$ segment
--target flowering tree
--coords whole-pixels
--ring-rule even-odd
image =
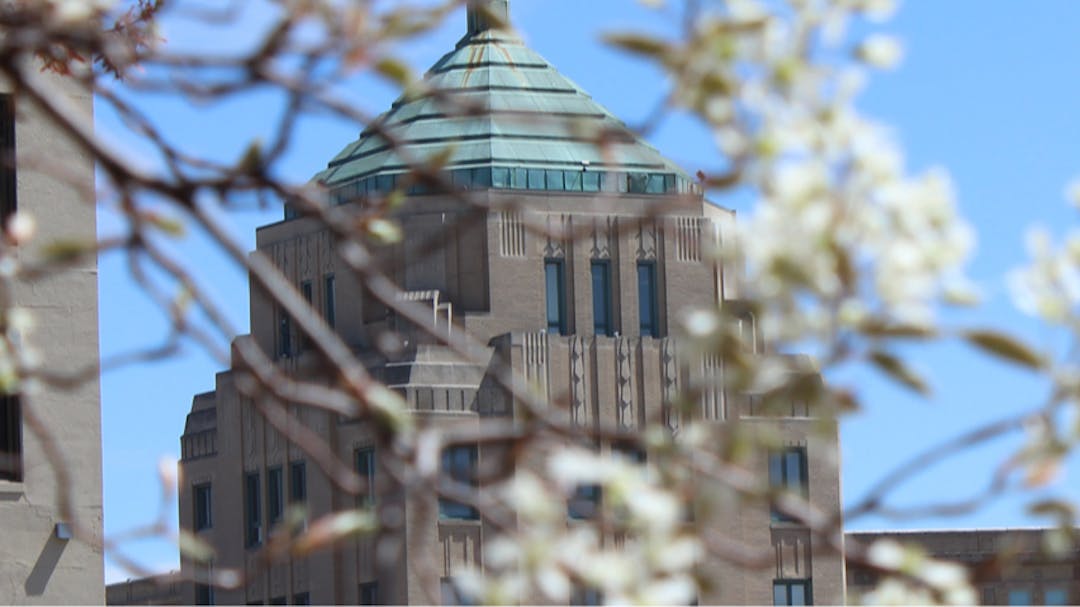
[[[292,317],[342,381],[330,387],[286,375],[248,341],[233,346],[260,395],[375,421],[395,447],[395,470],[427,479],[427,489],[470,501],[493,517],[509,507],[518,524],[488,546],[488,571],[462,580],[466,591],[488,601],[505,602],[523,594],[564,601],[578,582],[602,588],[608,601],[685,601],[697,592],[692,567],[707,550],[742,565],[757,562],[750,548],[708,545],[684,530],[683,503],[696,474],[709,474],[745,499],[769,502],[808,526],[824,543],[840,543],[840,513],[816,512],[796,496],[778,494],[764,482],[741,473],[739,454],[719,451],[709,428],[690,421],[677,437],[652,433],[640,438],[661,463],[601,458],[584,449],[537,449],[540,466],[470,499],[439,478],[433,463],[448,437],[418,426],[400,397],[378,382],[269,261],[246,252],[229,234],[228,214],[237,199],[281,201],[329,227],[350,266],[377,299],[467,358],[476,350],[468,335],[448,335],[406,301],[371,251],[379,243],[402,238],[393,220],[394,194],[358,212],[328,206],[318,186],[281,179],[278,169],[304,114],[330,113],[376,129],[371,117],[347,102],[341,87],[358,73],[375,73],[403,87],[416,86],[395,45],[430,30],[463,2],[456,0],[418,5],[312,0],[275,3],[273,23],[257,46],[237,56],[174,52],[154,32],[165,2],[141,0],[133,7],[102,0],[14,0],[0,10],[0,71],[20,95],[37,104],[99,163],[98,203],[120,210],[127,224],[124,232],[96,243],[51,243],[56,267],[78,256],[118,249],[182,287],[180,298],[143,283],[174,324],[174,332],[205,344],[226,366],[231,359],[217,344],[236,336],[202,279],[163,244],[190,225],[204,232]],[[735,358],[729,389],[814,401],[817,415],[835,418],[860,407],[858,388],[810,381],[782,353],[810,350],[823,376],[844,365],[867,365],[913,391],[926,393],[928,385],[905,361],[913,350],[941,340],[960,339],[999,359],[1040,372],[1053,391],[1043,407],[1011,419],[993,421],[892,471],[846,514],[850,518],[883,511],[896,486],[938,459],[1021,427],[1033,429],[1025,447],[1002,465],[995,484],[971,506],[1001,491],[1019,475],[1033,486],[1042,483],[1078,441],[1076,431],[1057,427],[1054,416],[1080,400],[1080,371],[1066,361],[1049,360],[999,328],[942,326],[940,307],[976,307],[976,293],[963,272],[975,236],[957,212],[948,175],[940,169],[912,175],[888,130],[855,110],[855,101],[869,72],[894,67],[903,52],[896,41],[879,33],[851,43],[845,30],[849,19],[884,21],[896,10],[892,0],[685,0],[683,29],[675,40],[628,32],[609,35],[610,43],[657,65],[675,83],[661,112],[690,112],[709,128],[727,165],[715,173],[698,175],[704,188],[719,195],[737,187],[753,192],[756,204],[740,225],[741,238],[709,253],[713,260],[735,260],[746,266],[747,301],[760,325],[765,355]],[[216,162],[174,143],[130,98],[137,91],[197,101],[236,99],[267,87],[289,98],[289,111],[236,162]],[[1034,239],[1032,265],[1014,275],[1019,306],[1069,333],[1080,327],[1080,236],[1073,235],[1058,249],[1045,235]],[[890,575],[871,600],[975,602],[962,569],[894,545],[882,544],[847,555]],[[121,116],[162,162],[151,170],[120,152],[67,107],[40,74],[41,65],[75,80]],[[682,345],[703,356],[746,350],[728,310],[698,309],[681,320]],[[562,525],[565,498],[580,484],[602,486],[609,523],[639,540],[617,548],[598,541],[603,529]],[[373,520],[361,510],[328,515],[291,540],[294,553],[320,549],[346,535],[369,532]],[[13,392],[30,379],[53,382],[77,380],[52,376],[11,334],[4,341]],[[529,432],[569,436],[572,431],[506,370],[501,386],[545,422]],[[49,270],[21,265],[13,250],[33,239],[33,218],[19,213],[8,222],[4,258],[12,264],[10,280]],[[347,465],[332,461],[311,436],[295,436],[343,490],[356,492],[359,484]],[[178,544],[190,559],[211,558],[212,550],[193,537],[181,534]],[[534,445],[518,429],[491,426],[475,439],[508,439]],[[436,164],[416,164],[416,178],[452,191]],[[1050,502],[1041,508],[1059,515],[1062,530],[1072,530],[1072,506]],[[21,311],[8,307],[8,330],[24,329]],[[218,571],[214,583],[240,585],[234,571]],[[151,348],[105,365],[169,352]],[[226,10],[202,15],[208,21],[231,18]]]

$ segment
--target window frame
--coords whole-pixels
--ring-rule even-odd
[[[324,320],[329,327],[334,328],[336,325],[336,281],[334,273],[329,273],[324,276],[323,282],[324,292],[323,294],[324,298],[323,304]]]
[[[568,302],[566,284],[566,275],[565,260],[561,258],[545,258],[544,265],[545,303],[546,329],[549,334],[567,335],[569,331],[568,314]],[[553,300],[551,291],[553,287],[555,291]],[[555,310],[551,309],[554,302]]]
[[[193,485],[192,489],[193,505],[193,531],[198,532],[213,528],[213,505],[212,482],[201,482]]]
[[[475,487],[479,485],[477,475],[479,464],[479,450],[476,444],[457,444],[447,446],[440,454],[440,473],[454,483]],[[439,520],[479,520],[479,511],[473,506],[440,496],[438,500]]]
[[[813,605],[812,579],[808,578],[779,578],[773,580],[773,605]],[[801,587],[803,591],[803,595],[805,600],[801,603],[793,603],[792,594],[792,588]],[[777,590],[783,589],[785,594],[785,602],[777,602]]]
[[[787,491],[795,493],[805,499],[809,499],[809,484],[808,455],[806,446],[791,446],[769,451],[768,456],[768,475],[770,488],[774,491]],[[794,518],[772,507],[771,512],[771,518],[773,522],[792,522]],[[799,484],[794,486],[790,475],[790,464],[792,455],[796,457],[796,462]],[[774,466],[774,462],[779,462],[779,466]]]
[[[262,533],[261,498],[261,490],[260,475],[258,471],[251,471],[244,474],[244,507],[245,547],[249,549],[260,546],[263,540]]]
[[[267,469],[267,524],[271,527],[283,520],[285,507],[284,492],[284,472],[282,466],[275,466]]]
[[[298,460],[289,463],[289,503],[300,504],[306,503],[307,499],[306,464],[305,460]]]
[[[357,502],[359,507],[369,508],[373,507],[376,502],[375,497],[376,467],[377,469],[376,453],[374,447],[369,446],[357,448],[354,453],[355,470],[361,479],[363,492],[357,496]]]
[[[640,335],[656,338],[660,337],[658,305],[657,270],[657,263],[653,260],[637,262],[637,276],[639,327]],[[643,277],[647,279],[647,285],[642,285]]]
[[[612,293],[613,281],[612,282],[611,259],[593,259],[590,263],[590,271],[592,295],[593,323],[593,331],[595,335],[613,336],[615,332],[615,318]],[[602,322],[599,316],[599,311],[603,312]]]

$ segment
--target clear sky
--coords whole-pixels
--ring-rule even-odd
[[[987,304],[973,319],[1010,328],[1048,349],[1061,348],[1062,336],[1044,330],[1011,308],[1003,275],[1024,260],[1023,234],[1027,226],[1042,223],[1059,234],[1076,220],[1061,195],[1066,182],[1080,173],[1080,41],[1080,3],[1064,0],[1019,3],[1007,0],[908,1],[890,24],[861,29],[899,34],[908,51],[899,70],[874,76],[860,106],[863,112],[893,125],[914,170],[943,165],[953,174],[962,210],[978,231],[978,249],[970,272],[983,289]],[[850,504],[884,472],[919,451],[976,424],[1038,405],[1047,390],[1029,375],[989,361],[961,345],[951,344],[913,353],[916,367],[928,375],[936,391],[929,401],[916,399],[868,374],[842,374],[830,379],[854,386],[867,403],[866,411],[842,423],[843,497]],[[102,378],[106,533],[111,534],[155,520],[161,504],[157,467],[160,457],[177,458],[184,420],[194,394],[213,389],[215,373],[224,367],[187,343],[181,356],[167,362],[132,365]],[[635,59],[609,50],[598,41],[599,32],[626,29],[674,31],[677,15],[646,10],[632,0],[511,0],[512,19],[531,46],[631,126],[645,119],[666,88],[662,74]],[[275,100],[258,98],[216,106],[192,107],[159,99],[143,100],[167,133],[194,153],[225,159],[237,158],[248,142],[274,124]],[[100,261],[101,347],[104,356],[155,343],[166,335],[167,324],[132,283],[121,258],[107,254]],[[906,486],[896,505],[963,497],[986,484],[997,462],[1020,443],[1014,436],[965,455]],[[175,246],[223,304],[241,332],[247,329],[247,279],[223,261],[195,234]],[[358,134],[359,128],[327,120],[308,120],[282,173],[305,181]],[[719,164],[709,136],[690,119],[673,117],[648,137],[653,144],[691,173]],[[1027,516],[1020,500],[1011,497],[964,517],[897,522],[878,519],[853,521],[853,528],[1027,526],[1047,523]],[[253,25],[226,35],[201,33],[168,18],[164,30],[170,45],[203,49],[241,46],[259,29]],[[418,72],[449,50],[465,29],[461,14],[434,35],[401,49]],[[232,233],[253,249],[255,226],[278,220],[281,209],[249,209],[229,218]],[[141,542],[124,546],[151,568],[165,570],[177,566],[176,548],[161,542]],[[390,88],[362,79],[354,89],[360,104],[372,112],[387,108],[394,95]],[[116,133],[116,118],[98,104],[98,131],[138,155],[140,147]],[[1078,477],[1074,473],[1048,488],[1049,494],[1078,499]],[[714,202],[746,212],[744,202],[713,195]],[[98,223],[101,234],[116,228],[115,219],[103,212]],[[174,498],[165,505],[168,523],[177,524]],[[129,577],[109,565],[108,582]],[[244,17],[257,24],[261,17],[255,10]]]

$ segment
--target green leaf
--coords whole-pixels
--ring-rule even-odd
[[[970,330],[961,335],[971,344],[989,354],[1015,364],[1033,369],[1042,369],[1046,364],[1042,356],[1018,339],[996,331],[986,330]]]
[[[879,319],[869,319],[858,326],[858,330],[866,336],[880,338],[932,339],[938,335],[934,327],[890,322]]]
[[[374,66],[376,72],[389,80],[402,87],[408,86],[414,79],[412,72],[408,65],[401,61],[394,58],[386,57],[378,61]]]
[[[186,558],[199,563],[208,563],[213,559],[216,553],[213,547],[209,544],[189,531],[181,529],[178,535],[178,547],[181,555]]]
[[[888,352],[875,350],[869,356],[871,362],[880,370],[895,381],[916,392],[925,396],[930,395],[930,387],[924,379],[910,368],[898,357]]]
[[[607,43],[626,51],[637,54],[658,58],[667,53],[669,48],[668,44],[661,40],[640,34],[629,33],[609,34],[604,37]]]

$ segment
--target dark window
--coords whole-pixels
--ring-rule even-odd
[[[443,474],[460,489],[464,487],[477,485],[476,473],[478,457],[478,451],[476,445],[455,445],[447,448],[443,451],[441,459],[441,466]],[[439,513],[441,518],[466,519],[474,520],[478,518],[478,512],[474,507],[446,498],[439,498]]]
[[[306,592],[294,594],[293,599],[293,605],[310,605],[310,595],[307,591]]]
[[[260,497],[260,481],[258,472],[253,472],[245,475],[245,487],[246,546],[253,547],[260,545],[262,541],[262,531]]]
[[[547,322],[547,332],[565,335],[568,331],[566,308],[566,297],[564,267],[563,261],[559,259],[546,259],[545,265],[546,310]]]
[[[336,291],[335,278],[333,274],[327,274],[324,279],[324,317],[325,321],[330,327],[334,327],[336,322]]]
[[[22,439],[21,404],[19,395],[2,395],[0,399],[0,480],[21,481],[23,476],[22,455]]]
[[[610,291],[611,287],[610,272],[610,263],[606,260],[592,261],[591,267],[592,281],[593,315],[594,332],[598,335],[612,335],[614,329],[611,316],[611,300]]]
[[[269,602],[270,605],[287,605],[286,596],[278,596],[276,597],[272,597]]]
[[[648,184],[648,174],[640,173],[631,173],[627,175],[627,191],[630,193],[646,193]]]
[[[11,95],[0,95],[0,223],[6,225],[7,220],[17,209],[16,149],[15,130],[15,117],[13,99]]]
[[[807,465],[807,455],[805,447],[793,447],[769,453],[769,476],[770,486],[775,490],[785,490],[804,497],[808,496]],[[785,514],[773,509],[772,514],[773,521],[781,521],[792,520]]]
[[[640,335],[644,336],[659,337],[657,311],[656,264],[652,262],[642,262],[637,265],[638,291]]]
[[[313,305],[313,289],[311,281],[303,281],[301,284],[301,294],[310,309]],[[310,348],[310,337],[304,330],[300,336],[300,346],[301,352]]]
[[[304,461],[299,461],[290,463],[290,502],[295,503],[302,503],[306,501],[306,466]]]
[[[571,605],[580,605],[584,606],[603,605],[604,600],[602,591],[594,587],[578,587],[574,589],[570,602]]]
[[[600,504],[602,491],[599,485],[592,484],[588,485],[582,485],[578,487],[568,501],[567,513],[570,519],[582,520],[593,519],[598,515]]]
[[[620,440],[613,443],[611,447],[613,454],[617,454],[637,465],[644,465],[647,461],[647,453],[637,442],[629,440]]]
[[[194,486],[194,530],[199,531],[212,528],[212,492],[210,483],[205,483]]]
[[[361,506],[368,507],[374,505],[375,491],[375,453],[373,448],[364,448],[356,451],[356,470],[361,479],[361,494],[359,498]]]
[[[490,188],[492,185],[492,170],[489,168],[478,168],[472,170],[472,184],[474,188],[481,189]]]
[[[214,588],[208,584],[195,583],[195,605],[214,605],[215,603]]]
[[[359,605],[379,605],[378,588],[378,583],[373,581],[373,582],[362,583],[359,587]]]
[[[811,581],[807,579],[781,579],[773,581],[773,605],[812,605]]]
[[[279,331],[278,332],[278,353],[279,357],[287,358],[292,355],[292,346],[291,339],[292,335],[291,318],[283,309],[279,309],[278,314]]]
[[[284,494],[283,471],[281,467],[274,467],[267,470],[267,500],[268,524],[273,525],[279,522],[282,518],[284,510]]]

